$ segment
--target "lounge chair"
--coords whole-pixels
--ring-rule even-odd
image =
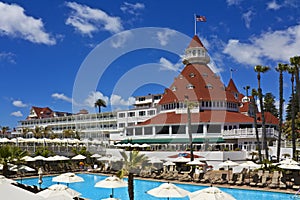
[[[227,173],[223,173],[221,176],[221,178],[214,183],[220,184],[224,184],[228,182],[227,177]]]
[[[236,182],[234,183],[237,185],[243,185],[244,183],[244,174],[240,173]]]
[[[202,183],[206,183],[210,182],[210,177],[211,173],[207,172],[206,172],[203,177],[202,180],[201,178],[199,182]]]
[[[259,187],[263,187],[267,186],[267,179],[269,176],[269,171],[265,171],[265,172],[262,176],[260,180],[261,181],[257,183],[258,188]]]
[[[188,182],[186,181],[191,181],[192,180],[190,175],[188,173],[184,173],[184,174],[178,176],[178,180],[181,181]]]
[[[232,179],[227,182],[231,185],[234,185],[238,179],[238,177],[239,177],[237,173],[235,173],[232,175]]]
[[[274,171],[272,176],[271,183],[269,185],[270,188],[278,188],[279,186],[279,171]]]
[[[252,178],[252,180],[249,185],[253,187],[256,186],[257,186],[258,182],[259,184],[260,178],[258,174],[254,174]]]
[[[299,175],[295,177],[294,176],[294,180],[293,184],[292,189],[297,190],[299,190],[300,188],[300,179]]]
[[[287,187],[286,183],[286,179],[282,174],[281,172],[279,179],[279,188],[282,189],[286,189]]]

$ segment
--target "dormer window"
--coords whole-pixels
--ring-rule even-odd
[[[181,73],[179,76],[179,79],[183,79],[183,75]]]
[[[209,89],[213,89],[213,87],[209,82],[205,87]]]
[[[195,74],[194,73],[190,73],[189,75],[191,78],[195,77]]]
[[[204,76],[202,77],[208,77],[208,74],[206,73],[201,74]]]
[[[194,85],[190,84],[189,84],[185,87],[188,89],[194,89],[196,87]]]
[[[196,50],[193,50],[192,53],[193,56],[196,56]]]
[[[177,90],[176,86],[173,86],[172,89],[172,91],[176,91]]]

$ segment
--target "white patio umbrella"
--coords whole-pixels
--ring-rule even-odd
[[[175,162],[182,163],[186,163],[190,161],[190,158],[186,158],[182,156],[180,156],[178,157],[173,159],[170,161],[177,163]]]
[[[227,167],[228,171],[228,177],[230,177],[230,169],[229,171],[230,167],[234,167],[239,165],[239,163],[235,162],[232,161],[228,159],[228,160],[225,161],[219,164],[220,167]]]
[[[84,182],[84,179],[83,178],[79,176],[74,173],[64,173],[52,178],[52,182],[65,183],[67,183],[67,186],[69,183]]]
[[[42,200],[43,198],[38,196],[33,193],[16,186],[13,185],[8,182],[0,182],[0,189],[1,199],[4,198],[4,199],[21,200]]]
[[[95,158],[100,158],[102,156],[100,155],[96,153],[97,154],[94,154],[90,157]]]
[[[37,193],[38,196],[48,199],[49,198],[53,198],[54,200],[54,197],[61,198],[62,196],[64,197],[68,197],[65,199],[69,199],[71,200],[75,197],[78,197],[82,194],[70,188],[65,185],[53,184],[55,185],[52,185],[46,189]]]
[[[300,163],[299,163],[296,161],[292,159],[288,158],[287,159],[280,161],[279,164],[286,164],[299,165]]]
[[[165,166],[172,166],[176,165],[174,162],[168,161],[162,164]]]
[[[128,183],[121,179],[117,177],[113,176],[112,177],[108,177],[103,180],[100,181],[95,184],[95,187],[104,188],[111,188],[112,190],[112,196],[110,197],[113,197],[114,193],[114,188],[128,187]]]
[[[34,159],[37,160],[45,160],[45,157],[38,155],[40,156],[35,156]]]
[[[291,164],[282,164],[278,166],[278,167],[282,169],[293,170],[300,170],[300,166],[299,165]]]
[[[0,175],[0,184],[10,183],[8,184],[13,183],[17,182],[11,179],[9,179],[2,175]]]
[[[193,192],[188,195],[190,200],[236,200],[233,196],[220,190],[219,188],[215,187],[209,187],[207,188]]]
[[[84,156],[80,154],[77,155],[71,158],[73,160],[82,160],[86,159],[86,156]]]
[[[36,171],[36,170],[28,166],[24,165],[21,165],[17,166],[19,165],[15,165],[9,168],[10,171],[19,171],[28,172],[32,172]]]
[[[164,183],[159,186],[148,191],[146,192],[149,194],[156,197],[161,198],[168,198],[166,199],[173,198],[182,198],[190,194],[190,192],[179,187],[171,183]]]
[[[185,164],[190,165],[204,165],[207,163],[201,162],[201,161],[197,159],[197,160],[190,161],[187,163]]]
[[[25,156],[20,159],[23,160],[27,162],[35,161],[35,159],[33,157],[29,156]]]

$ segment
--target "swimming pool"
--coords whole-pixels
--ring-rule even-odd
[[[111,189],[99,188],[94,187],[95,183],[106,178],[106,176],[97,175],[91,174],[76,174],[81,177],[86,181],[79,183],[75,183],[69,184],[69,187],[83,194],[81,196],[93,200],[97,200],[101,199],[108,198],[111,193]],[[292,199],[294,195],[290,194],[271,192],[269,192],[250,190],[235,189],[225,188],[220,188],[221,190],[230,194],[238,200],[251,200],[255,199],[264,200],[275,200]],[[139,180],[135,179],[135,199],[140,200],[157,200],[163,198],[156,198],[146,193],[146,191],[158,186],[163,183],[153,181]],[[129,200],[127,190],[127,188],[118,188],[114,190],[114,197],[119,198],[122,200]],[[175,184],[191,192],[206,188],[206,186],[202,186],[185,184]],[[38,185],[38,178],[29,178],[27,179],[23,179],[22,183],[30,185]],[[43,182],[42,187],[47,187],[56,183],[52,182],[52,177],[48,176],[43,178]],[[186,197],[187,198],[180,198],[183,200],[187,200],[190,198]]]

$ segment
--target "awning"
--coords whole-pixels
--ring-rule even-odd
[[[119,142],[119,143],[124,144],[128,143],[133,144],[137,143],[138,144],[144,144],[142,143],[151,144],[170,144],[168,143],[175,144],[180,144],[189,143],[189,138],[160,138],[158,139],[153,138],[149,139],[125,139]],[[204,142],[213,143],[221,143],[225,142],[223,138],[217,137],[219,138],[193,138],[193,143],[197,144],[198,143],[206,143]]]

